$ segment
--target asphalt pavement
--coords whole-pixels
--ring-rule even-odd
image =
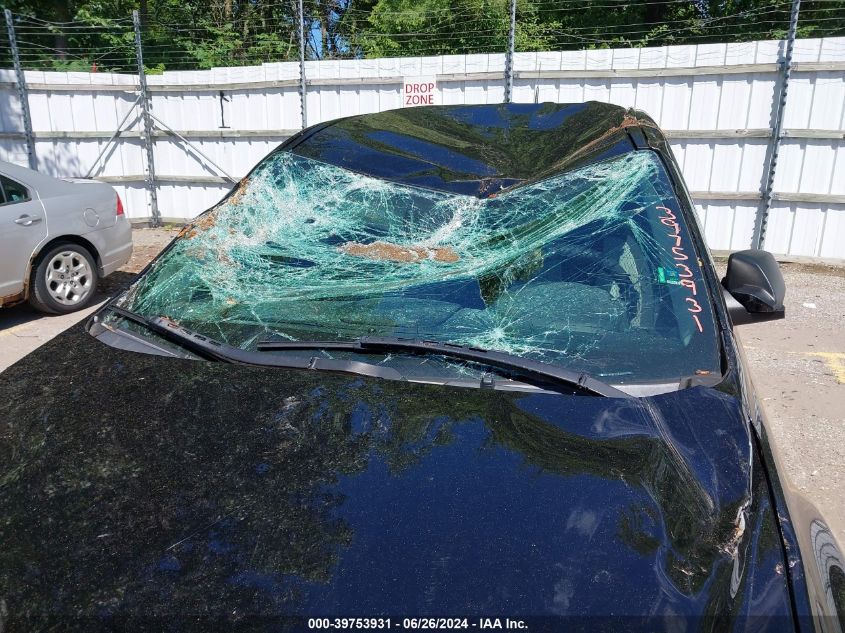
[[[65,315],[46,316],[35,311],[27,304],[21,304],[8,308],[0,308],[0,372],[27,354],[79,321],[84,319],[94,312],[111,296],[127,286],[138,272],[178,233],[178,229],[135,229],[133,233],[133,253],[129,262],[109,277],[99,281],[95,302],[85,310]]]
[[[806,495],[821,511],[841,544],[845,546],[845,325],[845,266],[792,264],[781,264],[787,284],[786,320],[742,326],[736,330],[750,365],[752,378],[767,415],[771,437],[780,452],[790,484]],[[0,310],[0,371],[94,311],[111,294],[126,286],[151,258],[173,238],[177,230],[137,229],[134,233],[135,248],[132,260],[123,268],[100,284],[97,304],[84,311],[65,316],[42,316],[24,305]]]
[[[845,547],[845,267],[781,264],[787,287],[786,316],[784,320],[739,326],[736,331],[750,365],[752,380],[767,416],[769,432],[780,451],[791,483],[818,507],[836,535],[841,546]]]

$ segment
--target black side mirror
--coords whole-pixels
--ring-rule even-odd
[[[758,321],[780,319],[785,317],[784,299],[786,290],[784,280],[775,258],[767,251],[751,249],[733,253],[729,256],[726,275],[722,281],[728,311],[734,325],[739,325]]]

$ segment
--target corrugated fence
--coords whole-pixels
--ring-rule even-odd
[[[750,247],[759,202],[767,149],[772,141],[773,106],[784,42],[760,42],[514,54],[513,102],[579,102],[596,99],[647,111],[666,131],[696,202],[711,249],[735,250]],[[190,219],[216,202],[232,185],[226,175],[239,179],[265,154],[300,128],[299,64],[292,62],[196,71],[173,71],[147,77],[157,129],[154,135],[159,210],[166,221]],[[781,146],[765,243],[767,250],[795,256],[845,258],[845,38],[796,40]],[[150,217],[140,108],[135,107],[139,77],[127,74],[25,71],[39,170],[58,176],[84,176],[94,166],[93,175],[116,186],[134,220]],[[504,100],[504,53],[414,58],[313,61],[305,63],[307,125],[343,116],[403,107],[403,82],[432,78],[436,84],[435,104],[496,103]],[[26,165],[26,150],[14,72],[0,69],[0,159]],[[97,163],[98,156],[128,113],[124,130]]]

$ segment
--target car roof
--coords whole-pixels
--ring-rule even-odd
[[[0,172],[6,176],[38,190],[42,194],[59,191],[63,191],[67,187],[73,184],[9,162],[0,161]]]
[[[574,104],[551,103],[431,106],[400,109],[349,117],[310,128],[279,148],[382,179],[441,190],[484,197],[591,162],[637,149],[625,129],[634,126],[657,127],[644,113],[607,103],[587,102]]]

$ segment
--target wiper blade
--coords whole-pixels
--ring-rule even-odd
[[[112,305],[108,309],[132,322],[136,323],[206,359],[222,362],[283,368],[335,371],[402,381],[404,377],[396,369],[352,360],[341,360],[319,357],[269,356],[263,352],[287,350],[332,350],[371,353],[401,351],[419,354],[435,354],[500,368],[525,377],[546,382],[562,383],[588,393],[609,397],[630,398],[628,394],[584,372],[577,372],[553,365],[522,358],[511,354],[474,347],[426,340],[395,337],[364,337],[348,342],[314,341],[263,341],[258,343],[256,352],[233,347],[185,328],[169,318],[160,316],[152,318]]]
[[[257,348],[259,352],[314,349],[325,350],[352,351],[361,353],[402,352],[439,355],[478,363],[512,372],[523,377],[531,378],[549,383],[561,383],[585,392],[608,397],[630,398],[628,394],[586,373],[573,371],[565,368],[524,358],[503,352],[486,350],[481,348],[427,340],[396,337],[371,337],[367,336],[351,341],[344,342],[320,341],[284,341],[270,340],[258,342]]]
[[[107,309],[124,318],[143,327],[180,346],[206,359],[227,362],[232,362],[228,355],[224,354],[226,346],[212,339],[197,334],[180,326],[175,322],[168,318],[160,316],[152,318],[147,317],[118,306],[110,305]]]
[[[184,327],[169,318],[160,316],[150,318],[113,305],[107,308],[128,320],[143,326],[166,339],[183,347],[206,359],[229,363],[281,368],[335,371],[402,381],[404,376],[395,369],[352,360],[339,360],[320,357],[278,357],[241,349],[220,342]]]

